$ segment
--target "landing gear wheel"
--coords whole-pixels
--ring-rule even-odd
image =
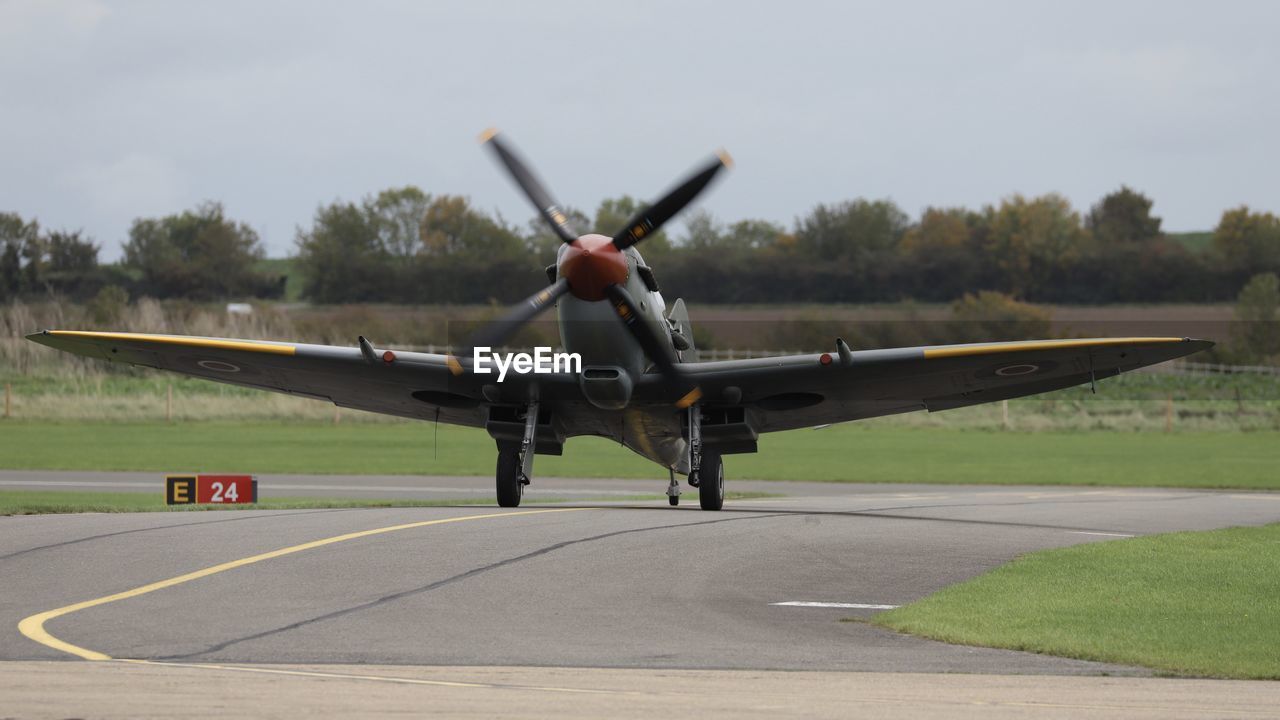
[[[678,506],[679,502],[679,496],[674,496],[669,496],[669,504],[672,506]]]
[[[520,477],[521,466],[519,452],[515,450],[500,450],[498,454],[496,472],[496,486],[497,502],[500,507],[519,507],[522,498],[523,484]]]
[[[701,460],[698,488],[701,509],[711,511],[718,511],[722,509],[724,497],[724,473],[722,459],[719,453],[704,451]]]

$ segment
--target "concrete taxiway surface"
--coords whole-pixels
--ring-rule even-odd
[[[89,663],[14,662],[0,664],[5,717],[181,718],[277,718],[437,717],[658,718],[674,717],[725,718],[831,717],[985,720],[1012,718],[1184,720],[1207,718],[1275,718],[1280,701],[1280,684],[1240,681],[1115,677],[977,675],[500,667],[425,667],[341,665],[163,666],[117,662]]]
[[[394,666],[452,668],[457,679],[493,675],[459,669],[473,666],[677,670],[738,670],[725,678],[773,678],[763,671],[845,671],[1051,675],[1147,675],[1138,669],[1007,651],[945,645],[842,620],[870,617],[877,609],[776,604],[902,605],[1033,550],[1158,532],[1280,522],[1280,494],[1148,489],[842,485],[741,482],[734,489],[788,492],[788,497],[730,502],[723,513],[702,513],[691,494],[679,509],[654,502],[528,505],[514,512],[485,507],[28,516],[0,518],[0,660],[16,661],[62,660],[80,654],[171,663]],[[443,496],[426,488],[490,485],[484,478],[262,478],[264,491],[290,484],[326,487],[320,494],[354,495],[416,485],[424,498]],[[561,497],[660,491],[660,482],[547,480],[538,484]],[[4,474],[5,482],[137,482],[126,474]],[[257,678],[252,682],[380,682],[303,675]],[[54,610],[39,627],[38,643],[18,632],[20,620]],[[211,672],[208,668],[134,666],[129,672]],[[517,686],[554,682],[531,671]],[[586,671],[561,671],[590,684]],[[1245,684],[1266,694],[1272,684]],[[983,684],[1023,687],[1013,680]]]

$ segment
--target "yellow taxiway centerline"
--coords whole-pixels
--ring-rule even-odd
[[[588,508],[556,508],[552,509],[521,511],[464,516],[417,522],[377,528],[340,535],[291,546],[216,565],[125,591],[34,614],[20,621],[18,628],[22,635],[40,644],[87,660],[102,661],[114,659],[107,654],[71,644],[52,635],[43,626],[50,620],[82,610],[142,595],[259,562],[333,544],[381,534],[417,528],[465,521],[582,510]]]

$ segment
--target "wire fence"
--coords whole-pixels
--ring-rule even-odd
[[[1280,367],[1260,365],[1231,365],[1216,363],[1206,363],[1182,360],[1175,360],[1150,367],[1149,371],[1181,375],[1232,375],[1239,374],[1275,376],[1280,377]]]

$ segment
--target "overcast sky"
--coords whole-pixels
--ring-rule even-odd
[[[717,147],[728,148],[738,165],[702,204],[722,220],[761,217],[789,225],[815,204],[858,197],[891,198],[913,215],[928,205],[982,206],[1012,193],[1062,192],[1081,210],[1124,182],[1150,195],[1168,230],[1210,229],[1224,208],[1242,204],[1280,212],[1280,81],[1280,3],[1068,2],[645,2],[131,2],[0,0],[0,208],[67,229],[84,228],[113,259],[133,217],[172,213],[212,198],[260,232],[272,256],[291,253],[296,226],[308,225],[318,204],[404,184],[469,196],[476,205],[522,225],[533,213],[474,139],[486,126],[498,126],[532,161],[563,203],[591,211],[602,198],[627,193],[650,199]]]

